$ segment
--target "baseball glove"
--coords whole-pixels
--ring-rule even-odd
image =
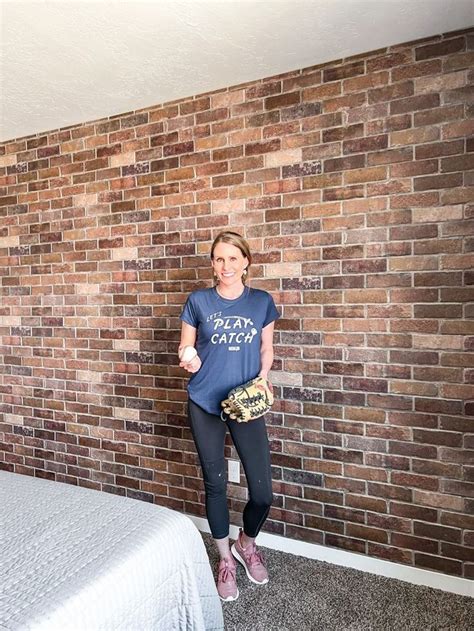
[[[248,422],[262,416],[269,410],[274,401],[273,393],[267,381],[262,377],[257,377],[245,383],[232,389],[228,394],[228,397],[221,402],[223,409],[221,416],[222,420],[228,420],[223,415],[224,413],[231,419],[241,422]]]

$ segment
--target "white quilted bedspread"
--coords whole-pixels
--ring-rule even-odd
[[[17,631],[189,631],[223,629],[222,611],[202,538],[190,519],[172,510],[147,503],[56,482],[0,471],[0,630]]]

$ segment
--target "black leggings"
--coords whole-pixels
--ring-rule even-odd
[[[248,537],[256,537],[268,515],[273,500],[269,444],[263,416],[248,423],[241,423],[231,420],[223,422],[219,416],[208,413],[189,399],[189,420],[202,468],[204,481],[206,502],[206,511],[213,539],[221,539],[229,536],[229,514],[226,491],[227,487],[227,470],[224,449],[227,426],[245,471],[249,493],[249,500],[243,512],[243,530]]]

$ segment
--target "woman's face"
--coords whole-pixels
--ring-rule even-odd
[[[239,284],[242,285],[242,276],[244,269],[246,269],[249,263],[248,259],[242,253],[239,248],[231,244],[223,242],[219,242],[216,246],[213,254],[212,265],[214,272],[218,279],[220,285],[228,287]]]

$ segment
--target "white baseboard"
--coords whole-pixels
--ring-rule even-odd
[[[258,535],[258,544],[276,550],[351,568],[385,577],[397,579],[417,585],[425,586],[464,596],[474,597],[474,581],[441,573],[408,566],[363,555],[296,540],[268,533],[262,532]],[[207,519],[191,515],[187,515],[199,530],[209,534],[210,530]],[[236,539],[238,534],[238,527],[230,526],[230,537]]]

